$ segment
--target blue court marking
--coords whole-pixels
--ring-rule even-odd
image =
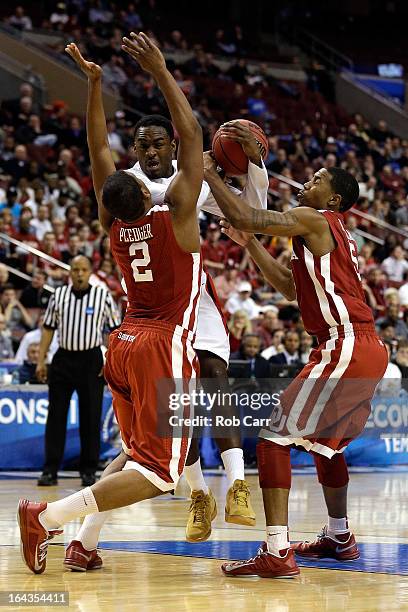
[[[202,558],[236,560],[251,558],[257,551],[259,544],[252,541],[209,541],[192,544],[182,541],[136,541],[132,542],[114,541],[108,541],[99,543],[99,549],[118,550],[132,552],[173,555]],[[408,575],[408,544],[383,544],[359,543],[360,559],[349,562],[340,562],[333,559],[326,559],[310,560],[297,557],[298,565],[302,567],[351,571],[400,575]]]

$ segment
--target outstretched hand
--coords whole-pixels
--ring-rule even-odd
[[[237,142],[241,145],[244,152],[251,161],[257,165],[260,165],[262,160],[260,147],[254,135],[249,128],[244,125],[238,120],[233,120],[226,123],[222,124],[220,129],[221,134]]]
[[[246,248],[254,237],[253,234],[238,230],[231,225],[230,222],[225,219],[221,219],[220,222],[221,229],[221,233],[226,235],[235,242],[242,247]]]
[[[93,62],[86,61],[79,50],[75,43],[70,43],[66,46],[65,50],[72,58],[76,63],[89,80],[94,81],[101,79],[103,71],[101,67]]]
[[[126,37],[123,38],[123,42],[122,49],[138,62],[142,69],[154,76],[166,69],[166,65],[164,57],[159,48],[155,45],[151,39],[142,32],[138,34],[131,32],[130,34],[130,38]]]

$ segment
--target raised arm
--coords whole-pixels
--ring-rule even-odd
[[[184,224],[186,217],[191,217],[196,224],[196,206],[203,179],[202,140],[202,131],[185,96],[170,73],[167,69],[163,55],[150,39],[143,33],[138,34],[131,33],[130,38],[124,38],[123,49],[140,64],[142,68],[152,74],[165,99],[168,106],[173,124],[179,136],[178,159],[178,172],[167,191],[166,199],[174,208],[174,217],[182,219]]]
[[[87,124],[87,136],[92,172],[93,183],[98,205],[98,216],[102,226],[108,232],[114,218],[104,207],[102,201],[102,190],[107,177],[114,173],[116,169],[110,149],[108,141],[105,112],[103,107],[102,88],[102,68],[95,63],[86,61],[81,54],[78,48],[73,42],[66,47],[66,52],[71,56],[88,79]]]

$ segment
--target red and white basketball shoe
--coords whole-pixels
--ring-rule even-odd
[[[310,558],[333,558],[340,561],[348,561],[358,559],[360,555],[354,536],[351,532],[333,537],[328,535],[326,525],[318,535],[316,540],[312,542],[300,542],[291,545],[292,550],[299,556]]]
[[[265,578],[292,578],[298,575],[300,571],[296,563],[293,551],[289,548],[281,552],[281,557],[268,552],[266,543],[264,542],[259,549],[256,556],[245,561],[231,562],[224,563],[221,567],[224,574],[228,576],[238,576],[242,577],[249,576],[259,576]]]
[[[28,500],[19,500],[17,519],[20,527],[21,543],[21,552],[23,560],[29,569],[34,573],[39,574],[43,573],[46,567],[46,557],[48,550],[48,542],[56,535],[62,533],[62,530],[57,530],[49,531],[44,528],[40,521],[39,515],[46,509],[47,505],[45,502],[39,503],[31,502]]]
[[[78,571],[83,572],[90,570],[101,569],[103,562],[96,549],[89,551],[85,549],[80,541],[72,540],[68,546],[65,552],[64,566],[73,571]]]

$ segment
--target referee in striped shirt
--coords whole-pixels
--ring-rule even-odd
[[[63,457],[66,435],[68,410],[73,392],[77,392],[79,403],[79,425],[81,446],[80,463],[80,472],[83,486],[91,486],[95,481],[95,474],[99,460],[100,442],[100,424],[103,398],[104,380],[102,374],[103,365],[102,342],[102,335],[105,324],[112,330],[120,324],[117,308],[108,289],[100,286],[90,286],[89,281],[92,271],[91,264],[88,258],[81,255],[72,259],[70,273],[72,284],[58,288],[50,299],[44,319],[40,348],[40,354],[36,372],[39,382],[47,382],[47,372],[45,359],[55,331],[58,330],[59,342],[60,347],[53,357],[49,370],[49,404],[45,435],[45,462],[42,474],[38,481],[39,486],[57,485],[57,472]]]

